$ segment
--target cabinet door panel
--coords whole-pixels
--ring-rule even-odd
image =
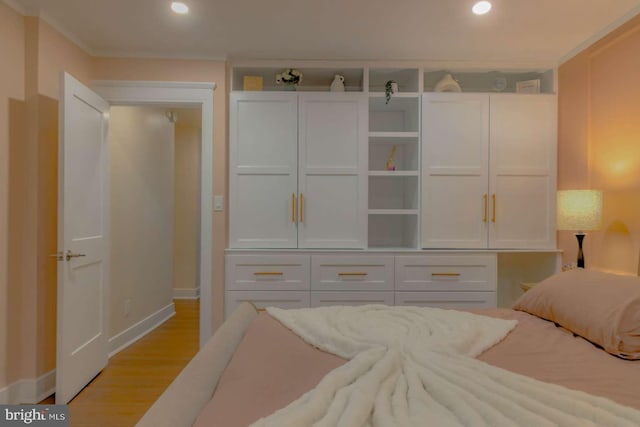
[[[487,308],[495,308],[497,304],[496,292],[395,292],[395,304],[405,306],[433,307],[447,309],[457,309],[461,310]]]
[[[234,200],[230,218],[231,226],[232,246],[238,248],[297,248],[297,225],[295,221],[295,208],[296,201],[295,190],[292,186],[289,177],[285,175],[240,175],[236,177],[234,188]]]
[[[423,96],[423,126],[422,130],[423,152],[422,171],[423,187],[422,210],[422,248],[485,248],[487,244],[487,225],[484,220],[485,202],[483,197],[486,193],[488,182],[489,107],[488,95],[476,94],[430,93]]]
[[[315,292],[311,291],[311,307],[330,306],[355,306],[375,304],[379,304],[391,306],[394,305],[394,292],[371,292],[367,291],[351,292],[346,292],[342,291],[338,292],[323,291]]]
[[[556,97],[552,95],[528,95],[500,94],[491,96],[491,117],[490,192],[496,195],[495,214],[495,223],[490,224],[489,243],[492,248],[555,248],[556,177],[557,137],[556,114]]]
[[[298,244],[300,248],[364,248],[366,244],[366,220],[367,184],[366,176],[367,154],[367,109],[366,98],[361,94],[324,94],[301,94],[299,100],[299,191],[304,200],[301,214],[298,235]]]
[[[292,215],[292,204],[297,202],[297,101],[296,94],[241,93],[232,95],[230,105],[230,246],[238,248],[297,248],[297,226],[295,222],[295,211]]]

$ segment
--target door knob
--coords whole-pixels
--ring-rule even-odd
[[[66,260],[69,261],[73,258],[84,257],[87,255],[85,254],[77,254],[70,251],[72,250],[68,250],[66,253]]]

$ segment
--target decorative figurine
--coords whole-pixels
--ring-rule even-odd
[[[336,74],[332,83],[331,82],[330,91],[333,92],[343,92],[345,91],[344,80],[345,80],[343,75]]]
[[[385,166],[387,171],[394,171],[396,170],[396,166],[393,159],[396,149],[396,145],[394,144],[391,149],[389,156],[386,162],[386,166]]]
[[[397,82],[393,80],[390,80],[386,82],[385,87],[385,92],[386,100],[385,104],[388,104],[390,100],[392,95],[398,92],[398,86]]]

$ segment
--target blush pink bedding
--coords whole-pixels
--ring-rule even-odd
[[[325,374],[344,363],[344,359],[318,350],[307,344],[269,315],[264,313],[257,317],[247,330],[245,336],[222,376],[212,399],[199,416],[195,427],[245,427],[283,407],[313,388]],[[616,358],[586,341],[549,322],[526,313],[505,309],[475,310],[476,313],[506,319],[518,319],[518,325],[503,341],[480,355],[479,359],[496,366],[543,381],[557,384],[608,398],[622,404],[640,409],[640,361],[632,361]]]

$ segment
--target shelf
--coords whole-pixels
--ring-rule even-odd
[[[369,215],[419,215],[419,209],[369,209],[368,212]]]
[[[462,92],[469,93],[469,92],[512,93],[516,93],[516,83],[522,81],[540,79],[540,93],[553,93],[554,70],[522,71],[513,70],[509,71],[461,71],[429,70],[424,72],[424,91],[429,92],[433,91],[437,83],[443,78],[445,74],[450,73],[453,77],[461,86]],[[495,83],[497,78],[504,79],[506,86],[501,90],[496,90]]]
[[[419,92],[398,92],[394,94],[393,94],[391,98],[392,101],[395,98],[417,98],[421,95],[420,94]],[[382,98],[386,100],[386,96],[385,92],[369,92],[369,97],[372,98]]]
[[[386,209],[394,210],[399,209],[403,210],[408,209],[419,209],[419,176],[417,174],[410,176],[391,176],[387,175],[381,176],[369,176],[369,195],[369,209]]]
[[[387,139],[400,139],[405,140],[401,142],[417,142],[417,138],[419,138],[419,132],[401,132],[403,131],[397,132],[387,132],[381,131],[383,132],[369,132],[369,138],[382,139],[382,138]],[[410,140],[414,139],[415,141]]]
[[[368,244],[369,248],[385,248],[390,250],[399,248],[408,249],[417,249],[418,245],[419,227],[419,217],[416,209],[416,214],[372,214],[371,209],[368,221]]]
[[[392,97],[388,104],[384,97],[369,97],[369,132],[407,132],[418,133],[420,121],[420,97]]]
[[[380,170],[371,170],[367,173],[371,176],[395,177],[419,176],[419,172],[414,170],[398,170],[394,171]]]
[[[302,82],[298,88],[298,92],[311,91],[329,91],[332,82],[335,74],[339,74],[345,77],[345,90],[349,92],[363,92],[363,77],[364,69],[361,67],[339,66],[335,67],[299,67],[294,64],[283,62],[283,66],[260,66],[234,67],[232,71],[232,91],[243,91],[243,78],[246,76],[255,76],[263,78],[263,87],[262,91],[283,91],[282,86],[275,83],[275,76],[288,68],[293,68],[298,70],[303,74]]]
[[[373,68],[369,70],[369,91],[372,92],[379,91],[384,92],[386,82],[390,80],[395,81],[398,85],[400,93],[405,92],[416,92],[419,90],[420,72],[419,68]]]

